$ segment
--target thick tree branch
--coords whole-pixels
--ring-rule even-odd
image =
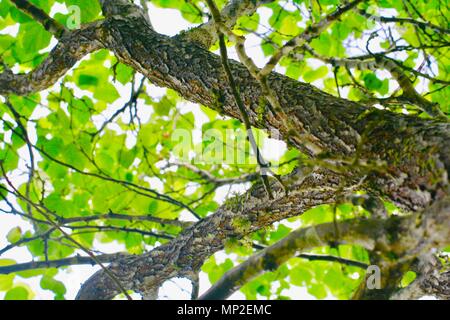
[[[41,269],[50,268],[57,268],[65,266],[76,265],[95,265],[97,262],[89,256],[81,256],[77,255],[77,256],[55,260],[43,261],[33,261],[25,263],[15,264],[4,266],[0,266],[0,274],[6,274],[29,270]],[[97,255],[95,259],[103,263],[107,263],[115,261],[127,255],[123,253],[117,253],[111,254]]]
[[[414,215],[407,217],[393,217],[387,220],[373,219],[356,219],[338,222],[339,234],[337,240],[335,226],[332,222],[306,228],[297,229],[278,242],[256,254],[243,263],[229,271],[220,279],[205,293],[199,298],[200,300],[225,299],[237,290],[244,284],[251,280],[266,270],[275,270],[299,251],[306,251],[316,247],[327,246],[336,241],[342,244],[357,244],[369,250],[382,250],[391,254],[407,253],[409,259],[429,250],[433,247],[441,247],[450,244],[450,230],[446,227],[439,226],[442,222],[445,226],[450,224],[450,196],[438,203],[420,215]],[[415,225],[418,219],[423,221],[419,226]],[[386,277],[383,273],[380,277]]]
[[[102,48],[101,42],[97,40],[101,29],[101,22],[94,22],[80,29],[65,33],[60,39],[55,48],[51,51],[46,59],[34,70],[26,74],[13,74],[11,71],[7,70],[0,74],[0,94],[4,95],[12,94],[21,95],[25,95],[41,91],[49,87],[58,81],[60,77],[67,73],[72,66],[87,54]]]
[[[178,238],[157,248],[148,254],[123,258],[107,267],[124,283],[125,289],[139,291],[149,298],[164,281],[174,276],[191,277],[211,254],[221,249],[229,237],[239,238],[281,219],[298,214],[316,205],[335,201],[337,185],[343,179],[345,185],[363,181],[360,187],[390,199],[404,208],[417,211],[439,201],[448,194],[448,178],[450,171],[450,123],[442,121],[431,121],[370,108],[357,103],[331,96],[311,86],[276,73],[269,73],[267,80],[285,114],[289,115],[290,124],[285,123],[285,118],[271,111],[264,101],[264,95],[259,84],[242,64],[230,60],[230,66],[242,99],[247,106],[251,124],[259,128],[278,129],[287,143],[311,155],[318,155],[316,150],[326,151],[321,156],[333,155],[337,162],[347,166],[346,174],[340,177],[328,171],[315,172],[302,183],[294,186],[287,195],[273,185],[275,197],[273,201],[261,195],[261,187],[249,191],[244,198],[236,197],[236,203],[224,205],[214,214],[184,231]],[[139,71],[155,84],[173,89],[186,99],[208,106],[226,115],[242,120],[218,56],[182,39],[164,36],[152,31],[139,8],[127,3],[124,8],[110,10],[104,3],[106,20],[65,35],[44,63],[28,75],[16,75],[6,72],[0,75],[0,93],[26,94],[45,89],[55,82],[83,55],[104,46],[114,52],[120,61]],[[81,289],[78,297],[84,299],[100,298],[108,299],[120,292],[104,272],[99,271]],[[248,220],[250,226],[242,228],[242,219]],[[293,129],[301,135],[289,134]],[[70,37],[81,42],[70,42]],[[434,234],[426,234],[431,239]]]
[[[256,127],[268,129],[277,129],[288,143],[309,154],[316,154],[316,149],[323,150],[336,156],[346,158],[349,163],[356,161],[362,163],[373,161],[380,163],[384,162],[389,164],[389,174],[378,174],[375,169],[371,174],[370,184],[363,187],[388,197],[399,205],[412,210],[422,209],[431,203],[430,191],[434,194],[443,194],[437,190],[447,183],[443,171],[450,172],[450,124],[434,122],[381,110],[367,108],[357,103],[331,96],[311,86],[288,78],[276,73],[271,73],[268,80],[284,112],[289,117],[290,123],[286,123],[285,118],[278,113],[271,112],[264,101],[264,97],[260,85],[243,65],[230,60],[230,66],[243,101],[247,105],[251,124]],[[139,21],[125,21],[112,17],[105,22],[106,33],[110,34],[107,45],[118,57],[122,62],[131,66],[143,74],[152,82],[158,85],[172,88],[188,100],[209,106],[222,113],[243,121],[241,113],[237,107],[219,57],[188,42],[166,37],[141,27]],[[421,158],[433,161],[436,165],[427,173],[420,166]],[[440,176],[444,179],[442,185],[428,179],[431,175]],[[359,180],[368,173],[356,170],[351,173]],[[410,141],[408,145],[412,150],[402,148],[401,142]],[[422,148],[425,139],[428,151]],[[298,134],[292,136],[290,130],[295,130]],[[400,142],[394,144],[394,137]],[[312,143],[315,147],[309,148]]]
[[[384,161],[390,165],[389,174],[371,174],[370,184],[363,186],[388,197],[399,205],[412,210],[418,210],[430,204],[431,195],[443,194],[439,190],[447,183],[443,172],[450,172],[450,132],[448,123],[438,123],[365,107],[359,104],[331,96],[310,86],[275,73],[269,75],[270,86],[277,94],[277,98],[285,113],[289,115],[290,124],[286,124],[283,117],[266,109],[263,113],[263,122],[260,115],[262,93],[258,82],[254,80],[244,66],[231,61],[230,64],[243,101],[248,104],[251,124],[259,128],[278,129],[287,142],[307,153],[314,154],[316,149],[307,147],[312,143],[319,149],[355,162],[357,148],[359,161]],[[139,14],[132,14],[125,19],[113,16],[101,23],[103,43],[115,53],[121,61],[141,72],[155,84],[174,89],[187,99],[213,108],[222,113],[242,120],[222,68],[219,57],[190,43],[160,35],[150,29]],[[24,75],[25,82],[17,81],[16,77],[0,76],[0,93],[11,92],[23,94],[42,89],[50,85],[49,81],[56,81],[66,68],[56,68],[58,72],[52,72],[41,66],[42,72],[31,72],[32,76]],[[434,163],[429,170],[419,166],[425,159]],[[355,179],[360,179],[368,173],[354,170]],[[394,143],[393,137],[399,141],[408,141],[408,149],[404,149],[400,143]],[[293,129],[304,139],[299,139],[288,132]],[[437,183],[435,177],[442,177],[442,183]],[[37,80],[30,87],[29,78]]]
[[[434,254],[429,253],[419,257],[418,262],[414,264],[412,269],[416,272],[416,278],[413,282],[403,289],[395,293],[391,298],[394,300],[405,300],[418,299],[423,296],[428,295],[436,297],[443,300],[450,300],[450,265],[444,266]]]

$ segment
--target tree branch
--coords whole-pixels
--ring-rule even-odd
[[[26,0],[10,0],[17,8],[24,12],[38,22],[48,31],[54,35],[58,39],[62,37],[67,30],[64,26],[57,21],[52,18],[44,11],[38,7]]]
[[[357,103],[331,96],[313,87],[272,72],[268,78],[270,86],[276,94],[276,99],[288,117],[289,123],[285,121],[285,117],[279,113],[270,111],[264,101],[264,95],[259,83],[242,64],[230,60],[230,65],[241,97],[248,107],[248,112],[252,126],[270,130],[276,128],[285,141],[308,154],[316,154],[317,149],[339,156],[349,157],[348,162],[361,161],[387,161],[396,177],[404,176],[406,180],[395,178],[382,174],[371,180],[370,187],[375,194],[386,195],[398,205],[411,210],[420,210],[430,204],[422,194],[416,192],[422,188],[417,185],[420,170],[417,166],[417,157],[429,158],[430,154],[420,150],[421,139],[428,140],[434,153],[435,160],[444,164],[445,170],[450,170],[450,135],[449,124],[434,124],[425,120],[373,108],[369,109]],[[112,18],[104,25],[110,34],[108,46],[122,62],[129,65],[146,76],[153,83],[162,86],[172,88],[188,100],[209,106],[223,114],[242,120],[242,116],[237,106],[221,64],[220,58],[190,43],[160,35],[145,28],[139,28],[140,23]],[[404,150],[392,139],[385,137],[389,133],[389,137],[395,137],[400,141],[407,139],[419,139],[411,144],[415,150],[411,152],[410,158],[404,156]],[[350,173],[357,181],[368,173],[355,170]],[[428,191],[438,186],[430,181]],[[262,105],[264,110],[262,116],[264,120],[260,121]],[[433,128],[440,125],[441,129]]]
[[[97,263],[92,257],[88,256],[81,256],[77,255],[77,256],[55,260],[43,261],[33,261],[25,263],[16,264],[4,266],[0,266],[0,274],[6,274],[18,272],[28,270],[43,269],[48,268],[57,268],[65,266],[76,265],[87,265],[85,264],[94,265]],[[96,260],[105,263],[113,262],[128,255],[124,253],[117,253],[113,254],[96,255]]]
[[[154,217],[150,215],[133,215],[119,214],[111,212],[99,215],[85,216],[65,218],[58,219],[60,223],[65,225],[66,224],[77,222],[87,222],[99,220],[106,220],[113,219],[131,221],[143,221],[152,222],[164,225],[171,225],[185,229],[184,228],[188,227],[193,224],[190,222],[186,222],[178,220],[158,218],[159,217]]]
[[[55,83],[78,61],[88,54],[102,48],[102,43],[98,40],[100,37],[98,33],[101,28],[102,22],[98,21],[87,25],[80,29],[65,33],[60,39],[55,48],[51,50],[47,58],[36,68],[32,71],[26,74],[13,74],[11,71],[7,70],[0,74],[0,94],[5,95],[11,94],[22,95],[26,95],[46,89]]]
[[[196,166],[189,163],[173,161],[168,164],[168,166],[175,165],[180,167],[184,167],[193,172],[197,174],[203,179],[211,183],[212,183],[218,187],[223,185],[232,184],[236,184],[254,181],[258,178],[259,174],[255,172],[253,173],[247,173],[237,177],[227,178],[220,178],[215,176],[208,171],[200,169]]]
[[[443,300],[450,300],[450,265],[444,266],[434,254],[429,253],[419,257],[418,261],[413,265],[413,269],[416,273],[416,279],[406,287],[395,293],[390,299],[395,300],[407,300],[418,299],[423,296],[430,295]]]
[[[226,27],[231,29],[240,17],[252,15],[259,7],[265,4],[271,3],[275,0],[231,0],[223,9],[220,14]],[[178,37],[185,40],[194,42],[206,49],[208,49],[219,39],[215,29],[214,19],[211,20],[199,26],[179,34]]]
[[[272,71],[283,56],[285,56],[294,49],[310,41],[319,35],[324,30],[334,21],[338,19],[345,13],[352,9],[363,0],[355,0],[337,8],[334,12],[327,16],[317,23],[310,26],[305,29],[305,31],[290,40],[284,44],[281,48],[276,51],[264,67],[260,71],[258,75],[259,78],[262,78],[266,76]]]
[[[346,265],[360,268],[365,269],[368,267],[368,264],[358,261],[343,258],[336,256],[329,255],[311,254],[305,253],[303,254],[299,254],[294,257],[304,259],[311,261],[323,261],[334,262]]]
[[[249,142],[258,163],[261,174],[261,178],[269,198],[273,198],[268,179],[267,174],[269,164],[264,159],[257,145],[252,129],[248,113],[237,88],[229,63],[224,36],[217,26],[216,30],[219,38],[219,43],[222,65],[225,71],[235,102],[238,107],[246,129]],[[216,26],[222,23],[222,18],[214,1],[215,0],[206,0],[214,19]]]

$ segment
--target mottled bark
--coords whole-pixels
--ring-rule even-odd
[[[358,103],[332,96],[308,84],[299,82],[277,73],[270,73],[269,82],[286,114],[291,118],[291,126],[298,134],[291,134],[288,126],[278,114],[273,114],[261,94],[260,86],[251,76],[246,68],[238,62],[231,61],[232,70],[242,98],[248,107],[251,122],[255,127],[279,130],[284,140],[310,155],[330,155],[335,159],[370,165],[370,170],[352,168],[353,179],[360,179],[367,175],[363,187],[390,199],[405,208],[416,211],[424,208],[446,193],[450,168],[450,122],[423,119],[366,107]],[[26,94],[44,89],[54,83],[83,55],[102,46],[112,50],[120,60],[146,76],[155,84],[174,89],[186,99],[208,106],[224,114],[241,120],[241,114],[234,101],[218,56],[190,42],[177,38],[171,38],[157,33],[150,29],[143,15],[135,14],[129,8],[130,13],[127,17],[114,15],[87,28],[66,35],[43,63],[36,70],[25,75],[16,75],[6,72],[0,75],[0,93]]]
[[[443,265],[439,259],[433,253],[427,253],[417,259],[412,266],[412,270],[416,272],[416,279],[404,289],[400,290],[389,298],[393,300],[403,300],[418,299],[425,295],[431,295],[443,300],[450,300],[450,266],[447,261],[446,265]]]

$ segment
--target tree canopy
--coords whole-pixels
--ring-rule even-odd
[[[157,298],[160,287],[176,278],[187,278],[191,284],[185,288],[193,299],[225,299],[238,290],[248,299],[293,299],[300,288],[316,299],[408,299],[426,296],[450,299],[450,203],[450,49],[449,6],[446,0],[273,0],[99,0],[2,0],[0,4],[0,233],[0,297],[7,299],[34,299],[37,290],[50,290],[56,299],[67,298],[66,282],[57,279],[63,270],[85,264],[101,266],[80,288],[77,299],[129,298],[134,292],[146,299]],[[171,36],[161,33],[154,11],[163,9],[181,16],[190,27]],[[211,285],[206,292],[199,292],[199,275],[206,275]],[[19,257],[19,249],[28,253],[29,261]],[[118,249],[114,253],[103,250],[107,247]]]

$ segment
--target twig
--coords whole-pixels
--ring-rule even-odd
[[[261,171],[261,178],[265,189],[270,199],[273,199],[273,195],[271,191],[270,184],[267,175],[269,164],[265,162],[258,147],[252,131],[250,119],[239,93],[233,76],[229,65],[227,51],[224,37],[221,31],[217,27],[217,32],[219,37],[219,41],[222,64],[226,74],[236,103],[240,111],[247,133],[249,141],[254,153]],[[214,0],[207,0],[207,3],[210,8],[213,18],[216,23],[221,23],[220,12],[215,4]]]
[[[11,2],[15,4],[16,7],[30,16],[38,22],[48,31],[53,34],[56,38],[60,38],[67,31],[65,27],[57,21],[52,18],[44,11],[26,0],[11,0]]]

